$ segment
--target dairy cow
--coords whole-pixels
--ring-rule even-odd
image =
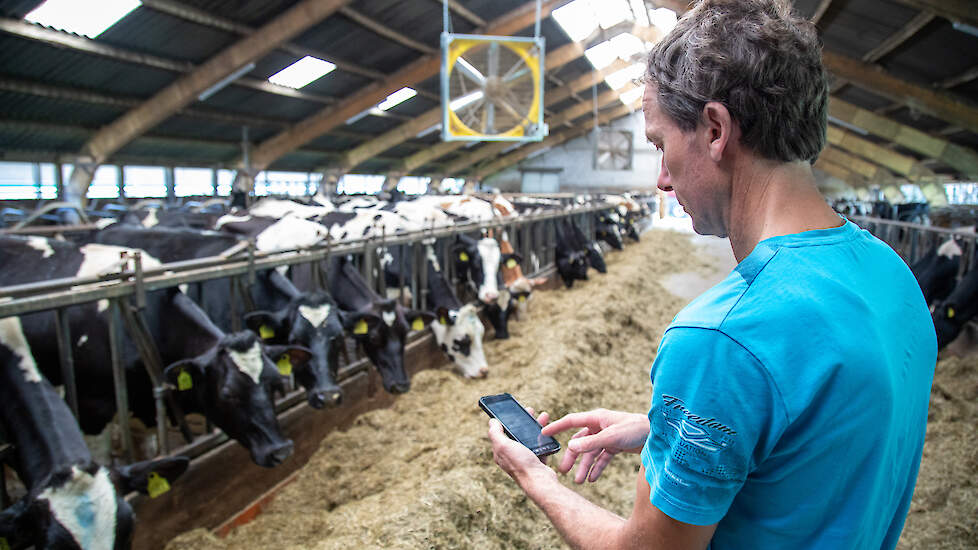
[[[262,337],[283,376],[291,374],[293,369],[290,352],[281,350],[281,346],[290,346],[297,354],[308,355],[308,361],[297,361],[294,371],[296,380],[306,391],[309,405],[315,408],[339,404],[342,396],[336,377],[338,366],[337,352],[342,345],[343,332],[335,302],[326,292],[300,292],[286,277],[275,269],[257,273],[256,284],[246,290],[255,309],[246,316],[247,326]],[[241,242],[236,236],[212,231],[201,231],[166,228],[143,229],[124,225],[115,225],[98,232],[95,237],[98,243],[136,247],[165,262],[174,262],[222,255],[237,248]],[[185,292],[198,303],[219,328],[225,331],[231,330],[232,323],[229,299],[238,299],[231,296],[230,279],[224,278],[189,285]]]
[[[271,392],[283,389],[281,378],[252,332],[226,334],[217,328],[195,303],[176,289],[166,289],[147,293],[145,316],[147,328],[167,368],[164,374],[178,390],[177,397],[185,412],[201,412],[231,437],[247,447],[255,463],[269,468],[291,455],[292,443],[282,436],[274,414]],[[71,333],[79,404],[79,424],[85,433],[100,434],[116,412],[112,371],[109,363],[107,301],[70,307],[66,312]],[[0,237],[0,287],[54,279],[92,276],[109,269],[117,262],[125,248],[97,244],[79,245],[35,237]],[[37,312],[19,317],[23,332],[41,372],[54,383],[62,384],[57,345],[53,312]],[[126,373],[130,411],[147,426],[154,426],[156,419],[152,385],[136,347],[128,338],[120,341],[120,354]],[[159,266],[159,261],[144,254],[143,267]],[[303,360],[301,350],[297,350],[294,361]]]
[[[395,300],[386,300],[377,295],[366,283],[347,257],[329,259],[327,270],[330,293],[343,311],[340,315],[344,326],[361,345],[365,353],[380,373],[385,390],[391,393],[404,393],[410,390],[410,381],[404,367],[404,351],[408,333],[419,317],[424,324],[425,315],[421,312],[406,310]]]
[[[928,304],[932,305],[938,303],[947,297],[955,287],[956,277],[960,267],[962,249],[955,239],[951,238],[939,247],[931,250],[912,266],[912,270],[919,284]]]
[[[600,273],[607,273],[607,269],[603,254],[600,248],[596,242],[588,240],[581,229],[576,224],[569,220],[565,220],[565,236],[573,243],[572,246],[578,250],[583,250],[586,252],[589,265],[595,269]]]
[[[498,242],[493,237],[485,237],[477,240],[465,235],[457,235],[452,251],[457,274],[460,281],[473,291],[477,299],[485,305],[485,313],[495,331],[495,339],[509,339],[508,324],[509,318],[515,312],[516,302],[507,288],[500,289],[501,275],[499,271],[501,254]]]
[[[555,222],[554,226],[556,234],[556,265],[558,273],[567,288],[572,288],[574,280],[588,280],[587,270],[589,265],[587,251],[576,248],[574,240],[568,233],[566,226],[562,228],[563,224]]]
[[[957,338],[968,322],[972,320],[978,312],[978,255],[976,255],[968,272],[962,277],[948,297],[935,307],[932,316],[938,340],[938,350],[943,348]]]
[[[623,250],[623,242],[618,213],[608,213],[600,213],[595,215],[596,227],[596,234],[599,239],[605,242],[614,249],[619,250]]]
[[[516,313],[518,320],[524,320],[529,318],[529,305],[533,296],[532,292],[535,287],[545,284],[548,279],[544,277],[538,278],[528,278],[524,276],[520,264],[522,259],[514,250],[509,240],[508,233],[503,231],[499,244],[501,253],[501,271],[503,283],[516,302]]]
[[[7,439],[14,447],[16,458],[12,463],[28,494],[0,513],[0,546],[16,548],[29,545],[50,550],[113,550],[130,548],[134,521],[133,511],[123,496],[132,490],[156,496],[185,471],[189,463],[186,457],[172,457],[138,463],[118,468],[107,468],[94,462],[75,420],[66,404],[39,371],[17,318],[0,318],[0,424]]]
[[[475,306],[470,304],[463,305],[458,299],[453,291],[442,270],[433,245],[425,245],[426,287],[426,306],[431,314],[418,319],[431,320],[430,325],[437,344],[466,378],[480,378],[488,375],[488,367],[483,350],[484,327]],[[401,279],[401,266],[405,271],[403,279],[408,280],[413,262],[412,253],[405,254],[404,247],[393,247],[388,251],[389,261],[385,262],[385,276],[390,287],[396,287]],[[423,325],[419,323],[412,328],[419,329]]]

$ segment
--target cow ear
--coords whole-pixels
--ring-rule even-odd
[[[170,365],[164,369],[164,377],[166,381],[176,387],[179,392],[189,391],[203,382],[203,369],[196,359],[187,359],[176,362]]]
[[[296,345],[266,345],[264,348],[267,355],[277,364],[283,357],[287,358],[290,364],[294,367],[305,365],[312,357],[312,351],[305,347]]]
[[[274,340],[284,338],[288,329],[284,325],[284,312],[255,311],[245,315],[244,320],[247,327],[258,335],[263,340]]]
[[[501,265],[510,268],[514,268],[523,261],[523,257],[517,253],[509,253],[507,254],[503,254],[501,258]]]
[[[341,316],[344,328],[355,336],[362,336],[375,329],[381,324],[381,318],[370,312],[358,312],[346,313],[344,312]]]
[[[408,320],[412,330],[420,331],[428,326],[437,318],[435,313],[419,310],[410,310],[406,312],[406,317]]]
[[[143,494],[147,494],[154,498],[168,491],[171,484],[187,470],[190,462],[189,458],[182,456],[177,456],[145,461],[115,468],[115,474],[121,488],[126,492],[136,491]]]

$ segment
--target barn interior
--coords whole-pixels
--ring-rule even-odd
[[[183,476],[125,495],[137,517],[133,549],[420,547],[468,548],[557,547],[560,538],[522,496],[493,465],[477,397],[509,390],[525,403],[542,402],[554,416],[589,407],[648,409],[648,371],[662,332],[681,307],[724,278],[736,264],[725,241],[697,235],[674,194],[657,191],[663,154],[646,140],[642,99],[647,55],[691,6],[677,0],[0,0],[0,239],[23,239],[42,261],[101,242],[129,247],[95,271],[23,270],[31,261],[0,254],[0,319],[42,318],[52,364],[36,366],[57,388],[74,418],[85,405],[84,314],[104,316],[103,368],[114,415],[102,435],[105,467],[175,456],[191,458]],[[954,242],[958,252],[930,306],[948,319],[946,300],[975,277],[978,190],[978,11],[968,0],[792,0],[794,11],[817,26],[829,88],[826,146],[812,166],[820,192],[835,210],[891,246],[919,276],[943,244]],[[204,306],[204,283],[221,280],[228,335],[253,329],[259,340],[272,340],[267,323],[255,323],[253,290],[280,269],[300,291],[327,289],[336,280],[328,262],[345,256],[373,294],[396,301],[410,329],[399,344],[411,391],[396,392],[354,323],[342,327],[332,377],[343,398],[318,408],[293,370],[304,352],[277,349],[271,362],[287,380],[271,411],[292,455],[273,468],[262,467],[245,445],[205,414],[176,415],[187,379],[166,380],[169,352],[153,345],[156,296],[179,288]],[[978,548],[978,361],[972,353],[977,309],[956,304],[955,332],[941,341],[920,478],[899,548]],[[475,306],[485,327],[487,375],[471,378],[435,335],[438,315],[411,317],[432,299],[425,255],[437,256],[455,301]],[[459,237],[506,242],[500,268],[517,269],[538,287],[526,317],[527,294],[501,287],[488,302],[457,260]],[[236,246],[204,255],[176,234],[170,261],[131,243],[99,241],[98,232],[127,223],[151,231],[169,223],[184,231],[235,231]],[[593,244],[607,271],[571,286],[558,270],[560,244],[573,228],[581,233],[580,253]],[[604,486],[589,486],[586,495],[628,515],[638,457],[611,467]],[[0,429],[0,505],[11,508],[27,492],[11,435]],[[438,207],[413,219],[405,210],[355,226],[357,208],[426,201]],[[249,226],[247,216],[270,216],[269,224],[303,219],[272,237]],[[503,290],[513,303],[509,329],[488,312]],[[148,378],[145,403],[133,403],[132,379]],[[566,388],[611,379],[601,392]],[[157,425],[128,421],[143,406]],[[0,536],[12,548],[29,548],[29,541]],[[622,350],[619,331],[642,343]],[[485,35],[500,41],[452,46]],[[635,294],[624,308],[616,296]],[[400,262],[400,277],[385,271]],[[140,434],[156,442],[140,448]],[[129,371],[127,352],[140,372]]]

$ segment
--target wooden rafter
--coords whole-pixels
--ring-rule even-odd
[[[882,146],[875,144],[852,133],[835,126],[829,126],[827,133],[827,140],[829,144],[873,162],[897,174],[912,180],[933,175],[931,170],[919,163],[915,158],[901,154]]]
[[[820,0],[818,4],[814,13],[811,18],[812,23],[818,24],[821,19],[830,6],[832,0]]]
[[[978,28],[978,12],[976,12],[973,0],[895,0],[900,3],[921,10],[930,10],[934,12],[939,16],[954,22],[964,23]]]
[[[280,157],[338,126],[357,114],[375,105],[396,90],[434,76],[440,69],[441,59],[436,55],[425,55],[384,79],[357,91],[332,106],[315,113],[286,131],[267,140],[254,149],[251,156],[252,170],[263,170]],[[496,20],[485,30],[486,34],[503,35],[513,34],[532,24],[536,15],[536,1],[530,1]],[[565,4],[570,0],[547,0],[543,4],[540,16],[545,17],[554,9]]]
[[[349,6],[345,6],[339,9],[341,14],[349,18],[355,22],[379,35],[409,48],[411,48],[425,54],[434,54],[438,51],[437,48],[427,45],[415,40],[404,34],[388,27],[357,11]]]

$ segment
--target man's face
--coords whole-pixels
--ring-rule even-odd
[[[643,100],[643,107],[646,124],[646,136],[649,142],[662,152],[661,166],[657,187],[665,192],[674,191],[677,199],[692,219],[694,230],[699,234],[725,237],[727,233],[723,219],[723,203],[727,194],[723,189],[723,185],[707,147],[709,140],[707,132],[701,125],[689,132],[683,132],[659,106],[657,90],[655,84],[647,84]]]

